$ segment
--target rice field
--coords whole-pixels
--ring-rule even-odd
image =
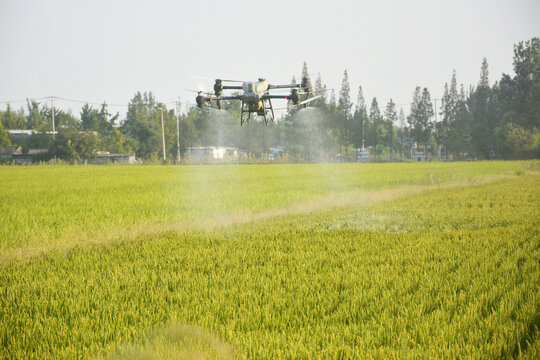
[[[540,179],[538,162],[477,162],[471,163],[287,165],[0,167],[0,302],[0,358],[84,358],[129,359],[182,358],[265,358],[540,358]]]

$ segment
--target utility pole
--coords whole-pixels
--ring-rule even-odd
[[[54,96],[51,96],[50,99],[51,99],[52,117],[52,130],[53,140],[55,140],[55,115],[54,100]]]
[[[179,101],[177,101],[176,121],[177,129],[177,162],[180,163],[180,137],[179,122],[179,118],[180,108],[181,106]]]
[[[434,99],[434,109],[435,123],[437,123],[437,100],[439,99]]]
[[[165,141],[164,126],[163,113],[163,109],[161,109],[161,120],[162,136],[163,154],[163,161],[166,161],[166,152]]]
[[[365,145],[364,141],[365,137],[365,116],[362,117],[362,151],[365,151],[365,146],[363,145]],[[361,114],[363,115],[363,113]]]

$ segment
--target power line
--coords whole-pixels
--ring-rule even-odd
[[[4,100],[0,101],[0,103],[6,104],[11,103],[17,103],[30,101],[41,100],[48,100],[52,97],[56,99],[62,100],[68,102],[85,104],[94,105],[102,105],[105,103],[109,106],[129,106],[129,104],[106,103],[106,101],[102,102],[103,103],[94,102],[90,102],[82,100],[71,99],[63,97],[56,96],[45,96],[47,97],[29,98],[24,99],[8,100]]]
[[[55,132],[56,134],[55,127],[55,115],[54,100],[54,96],[51,96],[50,98],[51,102],[52,116],[52,127],[53,131],[52,136],[53,134],[53,140],[55,140]]]
[[[41,100],[46,100],[50,99],[50,96],[46,96],[48,97],[31,98],[12,100],[4,100],[0,101],[0,103],[6,103],[4,104],[13,103],[17,103],[30,101]]]
[[[21,99],[11,100],[1,100],[0,103],[5,104],[17,103],[30,101],[41,100],[48,100],[52,97],[56,99],[61,100],[67,102],[82,104],[86,104],[100,106],[104,104],[108,106],[114,106],[129,107],[130,104],[111,103],[107,103],[107,101],[99,102],[92,102],[88,101],[62,97],[58,96],[45,96],[47,97],[41,97]],[[156,101],[156,104],[162,103],[163,104],[174,104],[181,103],[187,105],[191,105],[190,103],[182,102],[176,100],[173,101],[166,101],[162,102]]]
[[[95,105],[99,106],[105,104],[109,106],[122,106],[126,107],[130,105],[128,104],[106,103],[106,101],[105,101],[101,103],[95,102],[91,102],[80,100],[71,99],[62,97],[55,96],[56,99],[60,99],[64,101],[76,103],[87,104],[91,105]]]

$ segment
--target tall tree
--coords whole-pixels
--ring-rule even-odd
[[[487,60],[485,57],[482,60],[480,78],[478,86],[481,87],[488,87],[489,89],[489,72]]]
[[[54,116],[55,130],[58,131],[62,128],[66,127],[70,127],[77,128],[79,125],[79,120],[72,115],[71,110],[65,111],[58,108],[54,108]],[[44,131],[51,132],[53,129],[52,123],[53,119],[53,108],[46,105],[48,104],[43,104],[41,108],[40,113],[44,121],[44,122],[39,131]]]
[[[119,118],[119,114],[111,115],[113,114],[109,113],[108,107],[106,103],[104,102],[101,106],[98,114],[99,126],[97,131],[101,133],[107,133],[111,131],[116,124],[116,122]]]
[[[514,70],[516,74],[515,79],[516,94],[514,107],[521,116],[522,120],[521,125],[526,129],[530,130],[540,128],[540,38],[536,37],[524,42],[523,41],[514,46],[514,58],[513,60]]]
[[[466,95],[463,84],[461,84],[456,113],[456,122],[451,128],[451,137],[453,142],[452,146],[452,150],[459,159],[462,159],[462,154],[470,149],[471,139],[470,131],[471,125],[471,114],[468,108]]]
[[[80,126],[82,130],[89,131],[97,131],[99,127],[98,122],[99,122],[98,117],[98,111],[91,106],[87,103],[81,108],[80,119]]]
[[[25,129],[26,127],[24,116],[23,112],[21,118],[21,112],[16,112],[11,109],[11,106],[8,102],[6,109],[3,113],[1,117],[1,121],[5,129]]]
[[[371,124],[370,135],[372,147],[373,149],[374,159],[377,160],[377,155],[381,153],[381,149],[384,138],[386,134],[386,129],[384,125],[384,120],[381,114],[378,103],[376,97],[374,97],[371,104],[370,109],[369,117]]]
[[[444,145],[445,153],[445,157],[448,158],[448,151],[457,151],[456,147],[458,143],[456,137],[459,136],[458,125],[463,125],[458,123],[458,115],[460,108],[460,98],[458,93],[457,84],[456,73],[454,69],[450,83],[450,87],[446,82],[444,89],[444,94],[442,98],[441,111],[442,120],[437,125],[437,142]]]
[[[98,132],[102,134],[107,134],[111,132],[119,115],[118,113],[114,116],[109,113],[107,104],[104,102],[101,106],[99,111],[88,104],[86,104],[82,107],[80,117],[81,118],[80,125],[81,129],[88,131],[94,131]]]
[[[160,151],[161,140],[160,131],[160,112],[152,92],[142,94],[138,91],[128,104],[128,110],[126,118],[120,129],[129,136],[135,139],[137,143],[136,148],[137,156],[147,158],[152,156],[157,159]]]
[[[385,146],[386,145],[389,147],[391,152],[395,151],[394,146],[396,139],[396,134],[394,126],[398,121],[398,117],[397,113],[396,106],[392,99],[390,99],[386,106],[385,113],[385,120],[384,125],[386,128]]]
[[[471,93],[468,100],[468,106],[472,114],[473,124],[472,122],[471,132],[473,149],[480,158],[489,158],[489,151],[493,149],[493,134],[494,128],[491,122],[489,111],[491,91],[489,85],[488,70],[488,66],[486,58],[483,58],[481,66],[480,78],[477,87]]]
[[[301,77],[300,84],[304,85],[307,84],[311,84],[311,81],[309,75],[308,67],[306,62],[304,61],[303,63]],[[303,101],[306,100],[309,96],[310,95],[306,95],[299,98]],[[303,83],[306,82],[308,83]]]
[[[307,65],[307,64],[304,60],[302,68],[302,81],[305,78],[309,78],[309,73]]]
[[[7,132],[4,128],[2,122],[0,122],[0,146],[10,146],[12,145]]]
[[[367,114],[364,96],[363,91],[361,86],[359,86],[356,104],[353,116],[352,117],[352,137],[355,148],[364,147],[365,145],[365,141],[366,127],[369,131],[369,124],[367,124]]]
[[[326,91],[326,87],[327,86],[323,85],[322,79],[320,74],[319,72],[315,81],[314,89],[317,93],[319,95],[322,97],[315,100],[311,103],[311,106],[315,106],[320,108],[324,106],[326,104],[327,98]]]
[[[332,89],[329,101],[329,105],[331,108],[335,108],[336,106],[336,98],[335,91],[336,90]]]
[[[347,70],[345,70],[341,85],[338,103],[338,109],[339,113],[345,116],[349,116],[351,111],[352,105],[350,98],[350,87],[349,83]]]
[[[74,127],[66,127],[59,130],[55,140],[50,143],[49,148],[49,155],[71,162],[75,162],[81,160],[85,161],[96,157],[99,143],[98,137],[93,132],[80,132]]]
[[[337,119],[338,130],[340,145],[345,148],[345,153],[348,154],[348,149],[351,139],[351,112],[352,104],[350,98],[350,89],[347,70],[345,70],[340,90],[337,111],[338,118]]]
[[[403,158],[403,152],[405,141],[407,137],[406,118],[405,114],[401,108],[398,117],[398,130],[397,135],[399,139],[399,143],[400,157],[401,161]]]
[[[408,124],[409,122],[411,136],[420,144],[427,145],[433,127],[432,118],[434,114],[433,105],[431,101],[430,94],[427,88],[421,89],[420,87],[416,87],[414,93],[409,116],[408,117]]]
[[[27,107],[28,113],[26,117],[27,128],[40,132],[45,131],[51,131],[48,129],[52,129],[52,125],[47,124],[47,119],[42,111],[39,106],[40,104],[34,100],[30,100],[32,101],[27,101]]]

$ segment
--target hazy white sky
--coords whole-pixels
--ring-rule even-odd
[[[375,95],[382,109],[390,97],[398,104],[409,103],[415,86],[428,86],[434,98],[441,98],[444,82],[449,81],[454,68],[459,82],[468,86],[477,82],[482,57],[488,57],[491,83],[503,73],[512,73],[513,44],[540,35],[540,0],[376,1],[343,0],[323,1],[258,1],[252,0],[230,1],[47,1],[0,0],[0,101],[12,100],[53,95],[93,102],[127,103],[136,91],[152,91],[160,102],[178,98],[193,102],[195,94],[187,92],[183,88],[197,88],[199,82],[209,89],[212,83],[184,77],[182,73],[248,80],[265,77],[272,83],[288,83],[294,74],[298,78],[305,60],[311,73],[320,72],[324,83],[339,91],[344,70],[348,69],[353,101],[356,97],[358,85],[362,85],[368,106]],[[59,102],[57,106],[78,112],[79,105]],[[125,109],[112,107],[114,111],[124,113]],[[17,108],[24,103],[13,103]]]

